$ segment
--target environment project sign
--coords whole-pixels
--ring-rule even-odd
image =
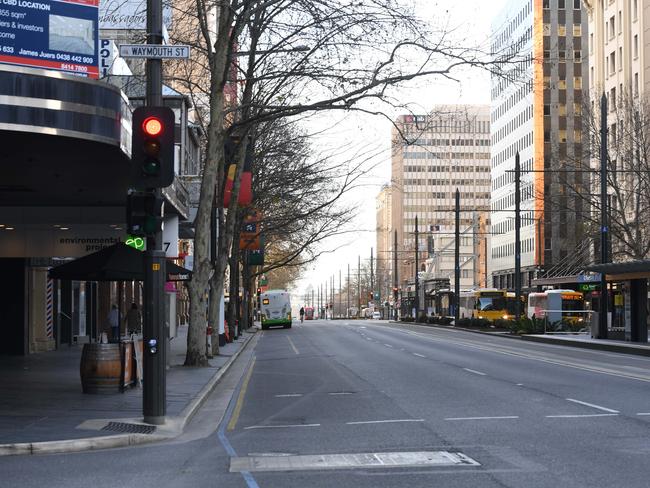
[[[98,0],[0,0],[0,62],[4,63],[56,70],[98,79]]]

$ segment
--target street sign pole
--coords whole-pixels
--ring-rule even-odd
[[[144,421],[151,424],[160,425],[165,423],[166,407],[166,365],[167,337],[164,316],[164,286],[166,273],[165,266],[165,254],[162,250],[162,232],[158,231],[148,243],[145,259],[144,293],[145,307],[143,330],[144,349],[143,388],[143,411]],[[146,66],[146,105],[152,107],[162,106],[162,59],[148,59]],[[147,44],[161,44],[163,40],[162,23],[162,0],[147,0]],[[162,197],[162,190],[158,188],[153,191],[157,197]]]

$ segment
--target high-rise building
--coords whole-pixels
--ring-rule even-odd
[[[491,98],[492,189],[491,200],[492,238],[490,260],[493,287],[514,288],[515,242],[515,193],[514,169],[516,153],[520,153],[521,169],[521,266],[523,287],[528,287],[539,272],[549,269],[573,252],[580,242],[583,202],[575,193],[587,180],[587,175],[580,171],[567,171],[567,166],[574,168],[582,159],[582,132],[581,111],[587,76],[585,60],[587,27],[580,0],[510,0],[493,22],[492,51],[494,57],[509,53],[522,62],[513,63],[506,76],[493,76]]]
[[[583,0],[588,20],[589,46],[589,88],[593,99],[597,100],[600,93],[607,93],[611,107],[615,105],[618,98],[628,89],[634,95],[641,93],[650,93],[650,77],[646,71],[650,66],[650,38],[645,34],[650,25],[650,0],[609,0],[605,1]]]
[[[380,299],[382,302],[390,298],[393,284],[393,234],[391,226],[392,218],[392,187],[389,185],[384,185],[376,198],[376,247],[377,253],[376,260],[377,288],[380,294]]]
[[[419,236],[418,248],[419,272],[426,272],[430,241],[428,237],[442,227],[453,229],[455,224],[454,212],[456,188],[460,193],[461,203],[460,226],[464,237],[479,235],[485,238],[485,233],[478,232],[477,223],[479,214],[488,210],[490,195],[490,134],[489,107],[485,105],[453,105],[449,106],[437,106],[429,115],[402,115],[396,121],[393,131],[392,172],[392,214],[391,231],[397,230],[398,240],[398,276],[401,286],[415,280],[415,222],[417,216]],[[477,258],[472,252],[461,257],[461,269],[469,276],[474,276]],[[443,276],[430,276],[430,278],[443,278]]]

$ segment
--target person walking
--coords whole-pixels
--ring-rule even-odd
[[[305,312],[304,307],[301,307],[299,311],[300,318],[300,322],[303,323]]]
[[[132,303],[130,310],[127,313],[125,320],[126,329],[127,333],[132,334],[134,333],[137,334],[141,333],[142,327],[142,315],[136,303]]]
[[[109,325],[111,329],[112,337],[113,342],[119,342],[120,335],[120,331],[119,314],[117,305],[113,304],[107,318]]]

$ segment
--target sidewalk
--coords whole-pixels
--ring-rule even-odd
[[[238,340],[221,348],[220,355],[210,359],[210,368],[189,368],[182,366],[185,357],[187,326],[178,328],[178,336],[171,341],[167,374],[167,409],[166,424],[153,429],[142,422],[142,388],[129,388],[123,393],[100,395],[82,394],[79,368],[82,349],[81,345],[70,346],[63,345],[60,350],[26,356],[0,356],[0,455],[74,451],[107,447],[114,447],[165,439],[178,435],[224,373],[255,334],[256,328],[242,334]]]

